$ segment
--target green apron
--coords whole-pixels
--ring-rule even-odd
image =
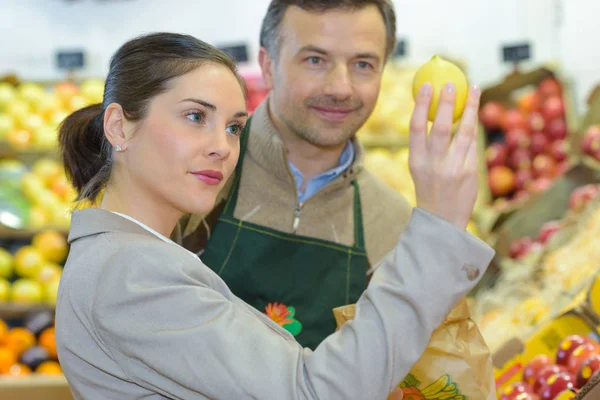
[[[278,231],[234,218],[234,212],[238,197],[244,156],[247,148],[250,120],[241,136],[240,157],[231,194],[212,231],[201,258],[204,263],[215,271],[226,283],[235,295],[270,317],[293,334],[301,345],[314,349],[337,328],[332,309],[339,306],[355,303],[366,288],[367,280],[368,261],[364,243],[363,225],[358,185],[354,180],[354,222],[355,244],[351,247],[327,241]]]

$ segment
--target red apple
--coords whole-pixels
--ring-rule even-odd
[[[561,97],[557,96],[553,96],[546,99],[542,106],[542,114],[547,122],[552,120],[564,118],[564,114],[565,110],[564,107],[564,103]]]
[[[592,356],[600,354],[600,347],[596,344],[589,342],[579,346],[574,350],[569,358],[567,363],[567,367],[572,374],[577,374],[583,362]]]
[[[522,381],[530,385],[533,385],[538,374],[543,368],[547,366],[552,364],[551,358],[546,355],[538,355],[533,358],[530,362],[526,364],[523,370],[523,377]]]
[[[518,148],[529,148],[531,141],[531,137],[525,129],[521,128],[517,128],[510,130],[505,133],[505,141],[508,146],[513,149]]]
[[[556,161],[548,155],[544,154],[539,154],[533,159],[532,168],[532,173],[535,178],[547,177],[549,178],[554,176],[556,167]]]
[[[550,77],[545,79],[538,85],[538,92],[541,97],[545,98],[553,96],[558,96],[562,95],[562,88],[559,82],[554,77]]]
[[[600,125],[593,125],[586,130],[584,137],[581,143],[581,147],[582,151],[589,155],[591,155],[600,150]]]
[[[509,194],[514,191],[515,177],[514,172],[509,168],[505,166],[495,166],[490,169],[488,175],[488,180],[491,192],[492,192],[493,196],[498,197],[505,196]]]
[[[556,375],[560,373],[568,373],[568,369],[563,365],[548,365],[540,370],[537,376],[533,385],[533,391],[539,395],[542,387],[546,384],[548,380],[551,376]]]
[[[500,165],[505,165],[508,157],[508,149],[506,145],[501,143],[493,143],[486,149],[485,154],[486,161],[489,168]]]
[[[542,244],[546,244],[554,235],[560,231],[561,227],[560,223],[557,221],[552,221],[544,224],[541,228],[538,235],[538,241]]]
[[[513,150],[509,156],[508,165],[515,170],[530,169],[532,165],[532,156],[529,150],[524,148],[518,148]]]
[[[504,116],[505,108],[500,102],[490,101],[483,105],[480,111],[480,120],[484,127],[488,130],[493,130],[502,128],[502,123]]]
[[[553,183],[552,179],[551,179],[547,177],[542,177],[537,179],[536,179],[529,185],[528,190],[533,193],[537,193],[544,192],[549,189],[552,185]]]
[[[528,122],[528,127],[531,133],[532,132],[541,132],[543,131],[546,124],[546,122],[543,115],[539,112],[534,112],[529,115]]]
[[[520,190],[527,189],[527,188],[532,181],[533,180],[533,176],[530,170],[526,169],[522,169],[515,172],[515,186],[516,190]]]
[[[569,150],[569,146],[567,142],[563,139],[559,139],[551,143],[549,151],[550,154],[556,161],[561,162],[567,159],[568,152]]]
[[[555,177],[559,177],[563,175],[569,170],[571,166],[567,159],[563,161],[558,163],[555,172]]]
[[[600,161],[600,148],[599,148],[591,154],[589,155],[597,161]]]
[[[555,119],[550,121],[545,131],[545,132],[551,140],[563,139],[566,137],[568,132],[566,122],[562,119]]]
[[[531,136],[531,141],[529,149],[534,156],[546,152],[549,148],[550,142],[548,138],[544,133],[540,132],[534,132]]]
[[[570,335],[565,338],[560,342],[557,353],[556,358],[556,364],[566,366],[568,362],[569,358],[575,349],[581,345],[590,342],[590,339],[580,335]]]
[[[519,400],[528,398],[522,395],[524,394],[533,394],[533,390],[530,384],[520,382],[516,382],[509,387],[505,389],[499,399],[500,400]]]
[[[523,114],[520,110],[516,109],[510,109],[505,112],[503,118],[502,125],[502,129],[506,132],[519,128],[520,129],[524,129],[527,127],[527,123]]]
[[[548,379],[546,384],[541,388],[540,392],[541,400],[553,400],[559,394],[564,391],[568,389],[575,389],[576,377],[572,374],[563,372],[552,376]]]
[[[594,375],[598,371],[600,370],[600,355],[593,355],[582,363],[577,375],[577,379],[576,386],[579,389],[583,387]]]

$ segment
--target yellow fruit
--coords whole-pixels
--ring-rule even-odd
[[[15,130],[16,125],[13,117],[8,114],[0,114],[0,140],[4,140],[8,137],[9,133]]]
[[[0,82],[0,110],[4,109],[7,105],[11,103],[15,100],[17,96],[17,92],[15,88],[11,84],[4,82]]]
[[[13,256],[6,250],[0,247],[0,278],[8,279],[12,277],[13,271]]]
[[[40,251],[32,246],[23,246],[15,253],[14,260],[14,268],[17,275],[24,278],[35,278],[37,275],[44,261],[42,254]]]
[[[35,206],[30,209],[28,221],[28,227],[34,229],[39,229],[48,226],[51,218],[49,212],[44,209],[43,207],[39,206]]]
[[[59,232],[48,230],[37,234],[33,237],[32,242],[33,247],[37,249],[46,260],[56,263],[62,263],[66,258],[68,251],[68,244],[66,238]]]
[[[0,279],[0,303],[3,302],[7,302],[10,300],[11,296],[11,286],[9,282],[5,279]]]
[[[466,77],[462,71],[454,64],[438,56],[434,56],[432,59],[419,68],[414,76],[412,89],[413,93],[413,98],[415,99],[422,86],[426,83],[431,83],[433,90],[433,99],[429,111],[428,120],[434,121],[439,104],[441,91],[446,84],[452,82],[456,90],[456,98],[453,117],[453,122],[458,121],[462,115],[465,107],[468,94],[468,85]]]
[[[53,279],[44,286],[44,300],[47,304],[55,306],[56,304],[59,288],[60,282],[60,278]]]
[[[58,162],[54,160],[48,159],[40,159],[33,164],[32,171],[38,178],[40,178],[46,187],[50,187],[55,180],[64,174],[64,170]]]
[[[11,299],[14,303],[25,304],[34,304],[42,302],[44,295],[44,290],[43,286],[39,283],[30,279],[19,279],[13,283],[11,293]]]
[[[44,285],[61,276],[62,272],[62,268],[58,264],[50,262],[45,262],[41,267],[36,278],[38,282]]]

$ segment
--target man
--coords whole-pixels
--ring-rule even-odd
[[[181,230],[175,237],[186,247],[202,256],[202,260],[220,275],[236,295],[273,318],[295,335],[300,344],[314,349],[323,339],[335,330],[332,308],[355,302],[367,286],[367,275],[395,245],[412,212],[408,201],[366,171],[363,166],[364,152],[355,137],[357,131],[369,117],[377,101],[384,66],[395,46],[395,16],[391,0],[272,0],[261,28],[259,63],[271,94],[255,111],[242,141],[239,167],[223,194],[224,199],[209,217],[195,216],[182,219]]]

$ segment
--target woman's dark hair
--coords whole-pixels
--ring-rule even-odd
[[[191,36],[171,33],[154,33],[138,37],[126,43],[113,55],[105,84],[103,103],[91,105],[73,113],[64,120],[59,129],[59,144],[66,172],[78,193],[78,200],[87,199],[94,202],[108,181],[113,163],[113,149],[104,134],[104,111],[112,102],[121,105],[125,117],[131,121],[139,121],[145,117],[151,100],[167,89],[170,80],[192,71],[202,64],[215,63],[228,67],[236,76],[244,92],[246,91],[243,79],[239,77],[234,61],[228,55],[216,48]]]

